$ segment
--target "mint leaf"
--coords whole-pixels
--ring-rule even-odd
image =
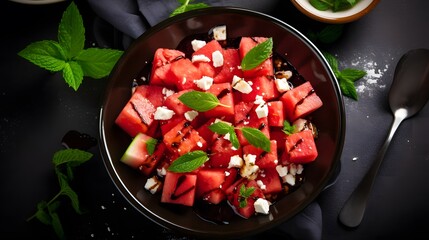
[[[246,188],[245,184],[242,184],[239,191],[239,207],[242,208],[246,207],[247,205],[247,199],[254,193],[255,189],[254,187],[250,187]]]
[[[338,78],[337,76],[341,90],[344,95],[349,97],[355,100],[358,100],[358,96],[353,81],[351,81],[342,77],[341,73],[339,73]]]
[[[81,67],[77,62],[71,61],[66,63],[63,69],[63,76],[68,85],[74,89],[76,92],[83,80],[83,71]]]
[[[266,152],[270,152],[271,150],[271,143],[269,139],[259,130],[254,128],[246,127],[244,127],[239,130],[241,130],[243,135],[250,144],[265,151]]]
[[[314,41],[318,41],[322,43],[327,44],[333,43],[337,40],[339,39],[343,32],[344,25],[342,24],[334,24],[326,26],[323,29],[316,33],[311,32],[312,40]]]
[[[38,66],[53,72],[62,70],[66,63],[65,61],[66,57],[64,52],[60,45],[57,42],[49,40],[45,40],[41,41],[35,42],[29,45],[24,49],[19,52],[18,55]]]
[[[82,68],[84,76],[88,76],[96,79],[104,77],[108,75],[111,71],[120,57],[123,53],[123,51],[109,49],[91,48],[82,50],[76,57],[76,60]]]
[[[178,99],[187,106],[192,109],[201,112],[205,112],[210,110],[214,108],[219,105],[225,106],[227,105],[222,105],[214,94],[208,92],[194,91],[183,93]]]
[[[273,44],[272,38],[268,38],[267,40],[263,42],[258,44],[254,47],[244,56],[242,60],[241,65],[242,70],[250,70],[255,68],[258,66],[271,56],[272,52]]]
[[[206,8],[210,6],[204,3],[190,3],[194,1],[190,0],[179,0],[179,2],[181,5],[173,11],[170,15],[170,17],[186,12],[192,10],[204,8]]]
[[[82,18],[76,5],[73,1],[64,12],[58,28],[58,39],[60,44],[64,50],[68,59],[70,59],[78,54],[82,50],[84,49],[85,37],[85,30]]]
[[[208,158],[207,154],[203,151],[198,150],[196,151],[190,152],[183,155],[178,158],[172,162],[168,169],[170,171],[179,173],[190,172],[196,169],[205,163],[208,159]]]
[[[63,150],[57,151],[53,156],[52,163],[53,161],[54,166],[58,166],[62,164],[71,164],[72,166],[76,166],[81,165],[81,164],[86,162],[92,158],[93,154],[92,154],[88,152],[77,149],[65,149]]]
[[[355,69],[346,68],[341,71],[341,78],[349,81],[354,82],[360,79],[366,75],[366,71]]]
[[[225,134],[230,133],[234,131],[234,127],[224,122],[220,121],[215,123],[214,123],[208,126],[209,129],[214,132],[220,134],[224,135]]]
[[[51,224],[57,236],[61,239],[65,239],[65,234],[59,217],[57,213],[58,212],[53,211],[51,212],[50,210],[50,216],[52,219]]]
[[[50,213],[47,213],[45,209],[47,208],[47,203],[46,201],[42,201],[38,203],[37,207],[37,211],[35,215],[38,220],[43,223],[47,225],[51,225],[52,220],[49,214]]]
[[[284,122],[282,131],[286,134],[289,135],[293,134],[296,130],[296,126],[292,125],[286,120]]]
[[[334,0],[310,0],[310,4],[315,8],[321,11],[324,11],[330,9],[334,6],[333,1]]]
[[[240,146],[240,142],[239,144],[238,138],[235,132],[235,128],[227,123],[220,121],[221,122],[214,123],[207,127],[210,129],[210,130],[216,133],[224,135],[227,134],[229,134],[229,139],[234,148],[238,149]]]
[[[67,176],[57,170],[58,171],[56,171],[60,187],[60,195],[63,195],[68,197],[71,201],[72,205],[76,212],[80,214],[82,213],[79,206],[79,202],[77,194],[71,188],[69,185],[67,178]]]
[[[323,54],[328,63],[332,69],[335,75],[337,75],[338,70],[339,72],[338,65],[338,60],[331,54],[327,52],[323,52]]]
[[[158,141],[154,138],[150,138],[147,142],[146,140],[146,148],[147,150],[149,155],[152,155],[154,153],[155,149],[156,146]]]

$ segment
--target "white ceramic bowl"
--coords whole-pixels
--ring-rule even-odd
[[[322,22],[334,24],[338,24],[351,22],[356,20],[362,17],[368,13],[378,4],[379,0],[362,0],[358,1],[356,5],[349,9],[335,12],[331,10],[322,11],[317,9],[310,4],[310,0],[291,0],[292,3],[303,13],[309,17],[315,20]]]

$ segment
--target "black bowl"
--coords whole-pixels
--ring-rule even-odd
[[[236,238],[259,233],[274,227],[289,219],[298,213],[314,200],[325,187],[339,165],[344,140],[345,128],[344,108],[340,91],[334,75],[327,62],[319,50],[305,36],[289,25],[279,20],[264,14],[244,9],[225,7],[212,7],[210,8],[191,11],[166,20],[151,28],[136,40],[125,52],[110,75],[105,97],[101,107],[100,120],[101,153],[106,167],[114,183],[129,203],[149,219],[165,227],[191,236],[215,238]],[[231,219],[228,224],[217,224],[201,219],[192,208],[162,204],[158,195],[153,195],[144,189],[145,177],[137,171],[124,164],[119,160],[131,141],[130,137],[114,123],[115,119],[130,98],[133,79],[139,76],[142,70],[149,68],[156,48],[176,48],[181,40],[190,35],[207,32],[213,27],[222,24],[227,24],[228,37],[255,36],[273,37],[275,51],[279,53],[287,53],[287,59],[299,72],[306,79],[311,82],[317,93],[324,103],[323,107],[312,114],[312,120],[319,129],[319,137],[316,142],[319,153],[318,159],[305,167],[305,181],[296,191],[272,205],[269,215],[258,215],[248,219],[238,217]]]

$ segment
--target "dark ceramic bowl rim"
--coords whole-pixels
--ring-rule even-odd
[[[174,230],[192,236],[207,238],[236,238],[256,234],[272,228],[286,221],[294,216],[315,200],[318,195],[327,187],[334,183],[331,181],[338,173],[340,166],[340,159],[343,147],[345,135],[345,116],[343,99],[337,82],[334,74],[327,61],[317,47],[300,32],[288,24],[278,19],[263,13],[237,7],[209,7],[211,8],[193,10],[167,19],[149,29],[133,42],[115,66],[108,79],[109,80],[102,103],[100,110],[99,126],[100,150],[103,161],[110,177],[119,191],[132,206],[150,220],[166,228]],[[175,223],[165,219],[160,218],[144,207],[138,201],[126,187],[112,164],[112,159],[106,145],[106,140],[104,118],[106,112],[104,108],[108,100],[109,92],[113,85],[112,75],[122,64],[128,53],[133,50],[134,46],[139,42],[149,38],[154,34],[172,24],[192,17],[196,17],[209,14],[221,14],[223,13],[238,14],[261,18],[265,20],[270,21],[293,34],[304,42],[317,56],[323,65],[329,76],[335,92],[338,107],[340,128],[338,132],[338,140],[336,144],[337,151],[334,156],[333,164],[326,178],[324,178],[321,185],[326,186],[315,190],[310,196],[306,198],[302,204],[294,209],[287,215],[283,215],[267,224],[262,224],[257,228],[249,230],[241,228],[228,232],[222,232],[216,233],[199,229],[183,228],[179,223]]]

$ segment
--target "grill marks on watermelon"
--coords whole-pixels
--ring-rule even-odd
[[[287,158],[286,160],[293,163],[300,163],[305,164],[313,161],[318,157],[318,152],[315,143],[313,134],[311,130],[303,130],[303,131],[289,135],[286,139],[285,146],[285,153]]]
[[[206,150],[207,145],[205,140],[200,136],[196,130],[192,127],[190,122],[186,120],[183,120],[174,127],[164,135],[163,141],[166,145],[169,150],[178,154],[178,155],[182,155],[195,150]]]
[[[176,85],[167,79],[167,73],[170,71],[171,63],[176,61],[185,57],[184,53],[178,50],[164,48],[160,48],[156,50],[152,64],[152,67],[150,79],[150,83],[154,85],[159,85],[173,87]]]
[[[270,140],[270,132],[268,122],[268,117],[258,118],[258,117],[255,111],[257,105],[252,102],[240,102],[236,104],[234,109],[235,113],[234,118],[237,129],[236,131],[238,139],[241,145],[247,145],[249,144],[247,140],[239,129],[243,127],[248,127],[255,128],[259,130]]]
[[[197,176],[192,173],[179,173],[167,172],[166,177],[165,175],[164,185],[161,197],[161,202],[168,203],[181,204],[187,206],[193,206],[195,197],[195,192],[197,180]]]

